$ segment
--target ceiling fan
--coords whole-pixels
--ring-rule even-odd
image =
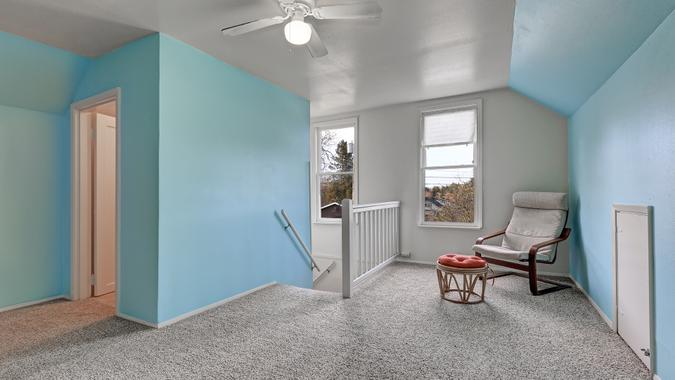
[[[328,52],[313,25],[304,21],[308,17],[320,20],[326,19],[339,20],[378,19],[383,11],[376,1],[362,1],[340,4],[335,4],[317,7],[314,0],[277,0],[284,15],[261,19],[227,27],[222,29],[223,34],[227,36],[236,36],[281,24],[287,22],[284,28],[284,34],[287,41],[295,45],[305,45],[313,58],[325,56]]]

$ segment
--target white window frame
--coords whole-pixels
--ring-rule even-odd
[[[320,139],[321,131],[333,129],[354,128],[353,161],[353,169],[352,174],[353,178],[352,201],[357,205],[358,192],[358,117],[347,117],[344,118],[322,121],[312,123],[312,157],[311,162],[312,184],[312,207],[313,223],[318,224],[341,224],[341,218],[321,218],[321,212],[320,183],[321,175],[330,174],[326,172],[321,172],[320,158]]]
[[[447,103],[425,108],[420,110],[419,143],[418,141],[419,157],[418,169],[419,173],[418,222],[418,227],[446,228],[467,229],[482,229],[482,205],[483,201],[482,166],[482,146],[483,142],[482,127],[483,122],[482,99],[474,99],[470,100]],[[425,116],[452,111],[459,111],[465,109],[476,109],[476,141],[474,147],[474,171],[475,191],[474,214],[474,223],[429,222],[425,220],[424,212],[425,208],[425,169],[424,120]],[[464,165],[458,165],[452,166],[433,167],[441,169],[463,167],[467,167]]]

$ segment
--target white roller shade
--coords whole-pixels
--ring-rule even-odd
[[[469,144],[475,142],[476,128],[476,109],[469,109],[467,110],[457,110],[435,113],[424,115],[424,145],[455,144],[460,144],[464,143]]]

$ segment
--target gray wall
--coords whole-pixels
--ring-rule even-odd
[[[500,89],[470,95],[390,106],[349,114],[317,119],[312,121],[322,121],[344,116],[359,116],[358,152],[359,156],[358,191],[359,203],[370,203],[394,200],[402,201],[401,220],[401,243],[403,252],[411,252],[410,261],[434,262],[437,256],[448,251],[470,253],[475,238],[482,234],[505,227],[512,211],[511,196],[513,192],[522,190],[567,192],[567,122],[565,118],[530,100],[508,89]],[[440,103],[475,98],[483,98],[483,228],[479,230],[419,227],[417,223],[418,207],[418,164],[419,114],[421,109]],[[322,256],[340,256],[340,225],[312,224],[313,253]],[[562,245],[556,265],[543,265],[541,270],[547,272],[568,273],[567,245]]]

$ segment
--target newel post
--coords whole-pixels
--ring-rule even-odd
[[[341,211],[342,215],[342,290],[344,298],[351,298],[352,282],[353,280],[351,267],[352,263],[352,238],[351,234],[353,222],[352,200],[348,199],[344,199],[342,202],[342,207]]]

